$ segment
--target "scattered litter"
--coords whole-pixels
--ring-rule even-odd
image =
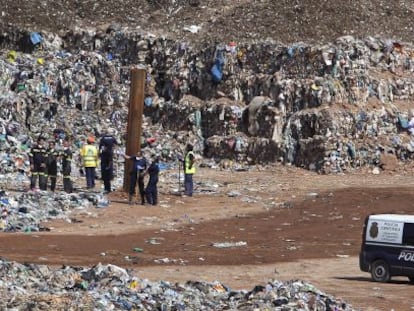
[[[214,247],[219,248],[227,248],[236,247],[247,246],[247,242],[241,241],[237,242],[217,242],[212,244]]]
[[[350,256],[351,255],[337,254],[336,253],[336,257],[343,258],[349,258]]]

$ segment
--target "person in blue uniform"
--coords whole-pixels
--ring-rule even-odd
[[[149,178],[147,186],[145,191],[147,200],[148,203],[152,205],[157,205],[158,201],[158,191],[157,186],[159,178],[159,158],[160,157],[156,156],[149,167],[147,172],[149,176]]]

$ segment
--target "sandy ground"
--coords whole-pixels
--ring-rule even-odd
[[[319,175],[291,167],[276,166],[240,172],[201,169],[196,177],[198,192],[191,198],[184,198],[173,193],[175,186],[168,177],[175,172],[165,172],[160,181],[160,202],[158,206],[126,205],[126,194],[117,191],[110,194],[111,203],[109,207],[75,211],[71,217],[71,223],[59,221],[44,223],[52,231],[39,233],[0,233],[0,252],[6,259],[53,265],[73,265],[92,266],[99,262],[116,264],[136,271],[141,278],[183,282],[191,280],[219,281],[228,286],[237,289],[249,289],[272,279],[285,280],[301,279],[311,282],[321,290],[344,300],[361,310],[414,310],[414,287],[408,283],[408,278],[395,278],[388,284],[372,282],[369,274],[359,270],[358,260],[363,222],[369,213],[411,213],[414,207],[413,180],[411,172],[397,173],[382,172],[378,175],[362,172],[358,174],[336,175]],[[233,243],[234,247],[225,247],[218,243]]]

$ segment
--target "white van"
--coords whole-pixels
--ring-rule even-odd
[[[376,214],[367,216],[364,224],[362,245],[359,258],[360,269],[366,272],[370,272],[373,280],[379,282],[388,282],[392,276],[407,276],[412,283],[414,283],[414,215],[384,214]]]

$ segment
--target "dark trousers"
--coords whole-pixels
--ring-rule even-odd
[[[42,190],[47,190],[47,177],[46,170],[41,168],[36,168],[32,171],[31,176],[31,181],[30,188],[33,189],[36,187],[37,180],[39,179],[39,189]]]
[[[70,176],[71,174],[71,170],[70,161],[68,165],[67,161],[65,165],[64,164],[62,169],[63,179],[63,188],[66,193],[72,193],[73,191],[73,186],[72,181]]]
[[[110,192],[111,190],[111,181],[113,177],[112,169],[105,169],[105,168],[101,170],[102,178],[102,179],[104,183],[104,189],[106,192]]]
[[[57,176],[55,175],[49,175],[50,181],[50,189],[53,193],[54,192],[56,188],[56,184]]]
[[[193,192],[193,174],[185,174],[184,179],[184,187],[185,189],[184,194],[188,196],[192,196]]]
[[[145,191],[147,200],[148,203],[152,205],[157,205],[158,197],[157,184],[157,180],[152,180],[150,179],[148,183],[147,187]]]
[[[72,182],[70,176],[65,176],[64,174],[63,179],[63,187],[65,192],[68,193],[72,193],[73,191],[73,187]]]
[[[85,167],[85,172],[86,178],[87,188],[90,189],[95,187],[95,167]]]
[[[57,166],[53,166],[48,168],[48,178],[50,178],[50,189],[53,193],[54,192],[56,188],[57,170]]]
[[[129,193],[132,197],[135,193],[136,184],[138,183],[138,187],[141,199],[141,203],[144,204],[145,202],[145,191],[144,180],[144,176],[145,175],[134,172],[132,173],[131,174],[130,185],[130,189]]]

